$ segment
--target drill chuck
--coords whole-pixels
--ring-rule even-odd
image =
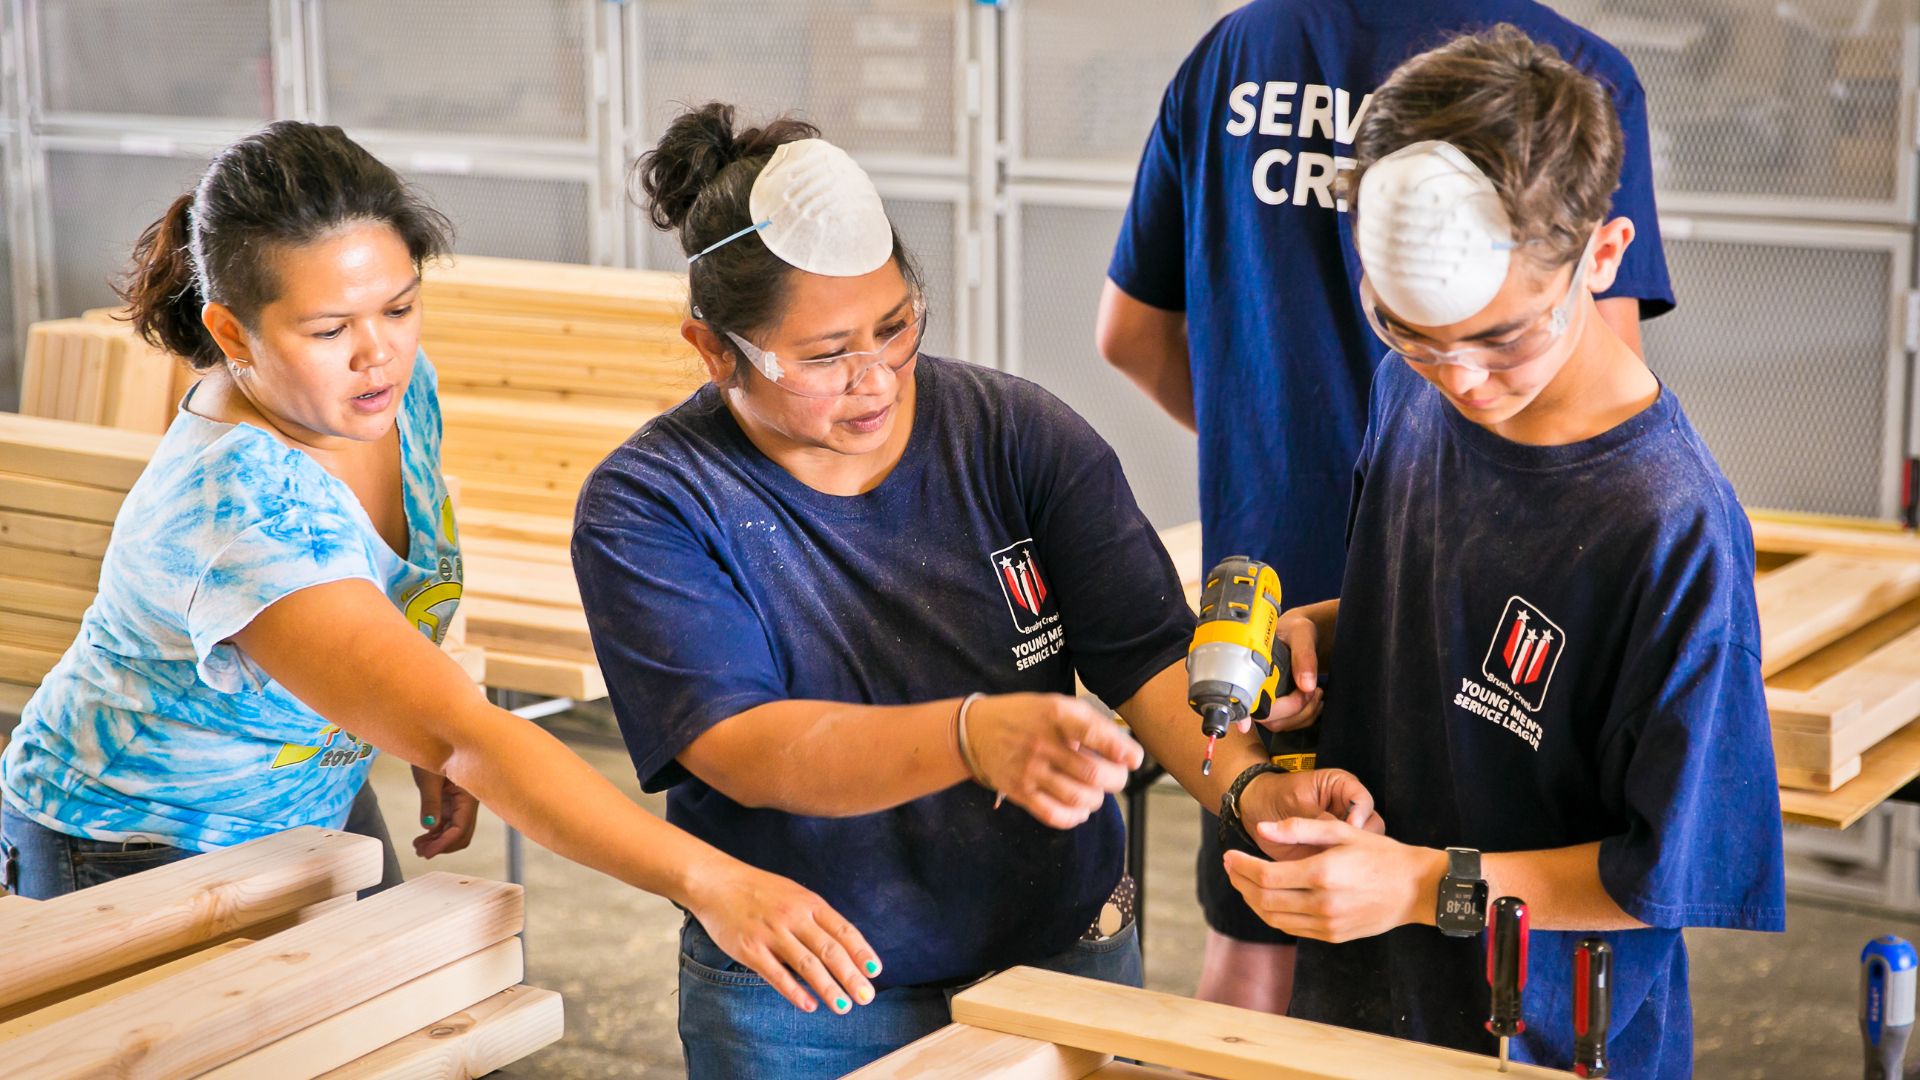
[[[1201,725],[1203,734],[1211,738],[1217,738],[1224,735],[1234,718],[1232,709],[1228,705],[1217,703],[1208,703],[1201,706]]]

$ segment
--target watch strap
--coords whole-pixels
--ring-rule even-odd
[[[1219,814],[1219,835],[1222,846],[1257,852],[1257,846],[1241,819],[1240,798],[1246,787],[1261,775],[1293,771],[1283,765],[1267,762],[1260,762],[1245,769],[1238,775],[1222,798]]]
[[[1477,880],[1482,877],[1481,866],[1481,854],[1477,849],[1450,847],[1446,849],[1448,858],[1448,877],[1469,880]]]

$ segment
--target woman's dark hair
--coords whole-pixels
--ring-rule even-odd
[[[281,120],[217,153],[193,192],[182,195],[141,235],[134,248],[132,266],[114,288],[129,307],[131,324],[149,343],[181,357],[200,371],[217,365],[224,357],[200,319],[206,302],[222,303],[252,330],[261,309],[280,295],[269,253],[279,247],[304,245],[356,223],[386,223],[402,238],[416,267],[451,248],[451,224],[385,165],[335,127]]]
[[[642,155],[632,167],[633,198],[648,210],[652,222],[661,230],[677,230],[682,251],[690,256],[752,224],[749,202],[752,185],[779,145],[820,136],[816,126],[787,115],[759,127],[735,131],[735,107],[714,101],[681,114],[670,125],[656,147]],[[691,306],[714,330],[746,334],[773,324],[784,310],[790,266],[772,253],[755,233],[743,236],[704,255],[688,267]],[[892,257],[910,286],[920,288],[920,273],[895,232]]]

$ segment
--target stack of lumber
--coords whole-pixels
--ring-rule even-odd
[[[112,312],[101,308],[81,318],[33,323],[29,330],[19,409],[23,414],[158,434],[170,423],[175,405],[195,375],[184,363],[148,345]]]
[[[1026,967],[1015,967],[961,992],[952,1001],[952,1024],[852,1074],[847,1080],[945,1080],[989,1076],[1042,1080],[1164,1080],[1193,1075],[1233,1080],[1370,1080],[1377,1077],[1478,1078],[1497,1076],[1545,1079],[1570,1074],[1515,1062],[1499,1074],[1491,1057]]]
[[[93,598],[115,517],[126,494],[147,463],[159,441],[156,435],[107,429],[58,420],[0,413],[0,711],[16,712],[76,636],[81,617]]]
[[[1845,828],[1920,774],[1920,537],[1875,523],[1755,512],[1751,517],[1759,566],[1755,586],[1762,630],[1762,662],[1784,816],[1792,822]],[[1166,529],[1161,535],[1191,596],[1202,575],[1197,524]]]
[[[477,1077],[513,1062],[561,1038],[563,1021],[559,995],[523,984],[522,890],[517,886],[442,873],[429,874],[361,902],[353,894],[381,879],[381,844],[366,837],[304,826],[43,902],[0,899],[0,940],[7,941],[7,977],[0,981],[0,1058],[12,1080],[104,1076],[253,1078]]]
[[[647,420],[684,399],[704,380],[704,369],[678,331],[688,309],[684,275],[463,256],[427,270],[422,295],[422,344],[439,374],[444,421],[443,466],[462,486],[461,536],[466,568],[470,640],[487,649],[489,687],[584,700],[606,696],[570,567],[567,536],[580,487],[596,465]]]
[[[0,412],[0,712],[16,713],[72,641],[98,586],[101,565],[121,503],[158,445],[159,436]],[[478,679],[484,656],[455,633],[447,635],[448,650]]]

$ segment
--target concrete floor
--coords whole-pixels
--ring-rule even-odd
[[[547,1080],[684,1076],[675,1026],[678,911],[665,902],[527,845],[527,982],[562,992],[567,1002],[567,1038],[499,1075]],[[1920,939],[1920,921],[1795,902],[1785,935],[1700,931],[1689,933],[1696,1023],[1696,1075],[1714,1080],[1851,1078],[1860,1075],[1860,1050],[1854,1011],[1859,949],[1871,937],[1889,931]],[[1180,790],[1156,786],[1149,811],[1149,892],[1147,983],[1153,989],[1190,995],[1197,979],[1204,927],[1193,899],[1192,846],[1197,828],[1191,802]],[[504,876],[504,831],[498,819],[486,814],[470,849],[426,863],[412,857],[407,841],[417,829],[417,798],[404,765],[389,757],[377,764],[374,779],[409,875],[437,868],[492,877]],[[650,809],[662,812],[662,798],[641,795],[624,751],[576,743],[583,756]]]

